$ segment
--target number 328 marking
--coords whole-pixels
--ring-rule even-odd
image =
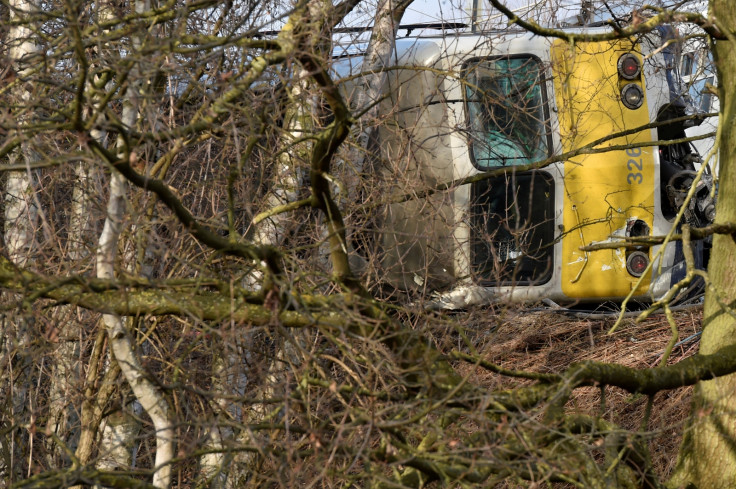
[[[643,167],[643,163],[641,157],[641,148],[626,148],[626,153],[629,158],[627,162],[627,168],[629,172],[627,176],[627,180],[628,184],[639,184],[643,183],[643,177],[642,173]]]

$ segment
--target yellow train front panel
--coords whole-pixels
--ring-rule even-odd
[[[630,293],[638,280],[626,270],[626,251],[622,249],[585,252],[580,250],[580,246],[609,241],[613,235],[622,236],[634,221],[644,222],[651,230],[653,221],[655,174],[654,146],[648,145],[653,140],[650,129],[608,140],[591,148],[586,146],[624,131],[644,126],[649,122],[646,98],[638,109],[627,108],[622,101],[622,89],[630,83],[639,84],[645,94],[643,74],[639,74],[637,79],[623,79],[619,74],[618,63],[624,53],[632,53],[641,62],[641,56],[630,42],[619,41],[571,44],[560,39],[552,45],[552,64],[562,153],[581,149],[581,154],[570,158],[564,162],[563,232],[561,264],[561,289],[566,296],[578,298],[607,297],[623,297]],[[651,273],[647,273],[634,295],[643,295],[648,289]],[[606,150],[611,147],[623,147],[632,145],[628,149]]]

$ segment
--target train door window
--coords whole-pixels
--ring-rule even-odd
[[[691,52],[683,54],[681,63],[681,67],[680,71],[682,76],[689,76],[695,73],[697,66],[695,52]]]
[[[472,203],[470,208],[471,220],[471,257],[474,277],[483,285],[533,285],[548,282],[552,275],[554,232],[554,179],[544,171],[511,173],[471,184]]]
[[[706,113],[710,111],[712,103],[712,95],[706,86],[713,83],[713,77],[696,80],[691,82],[689,88],[689,93],[691,98],[702,113]]]
[[[704,66],[703,70],[705,75],[710,76],[714,76],[716,70],[712,52],[708,49],[705,49],[704,62]]]
[[[529,164],[547,157],[551,146],[550,135],[546,124],[547,114],[542,62],[537,58],[532,56],[515,56],[472,60],[465,67],[466,81],[465,96],[469,133],[471,158],[478,169],[485,170],[502,166]]]

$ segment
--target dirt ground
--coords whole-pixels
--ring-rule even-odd
[[[633,317],[625,319],[615,332],[608,334],[616,318],[596,318],[555,313],[548,310],[530,313],[523,311],[494,311],[492,315],[487,311],[473,311],[467,321],[468,332],[473,334],[478,352],[484,359],[510,369],[544,372],[563,372],[571,363],[587,360],[616,363],[635,368],[655,367],[660,363],[667,344],[672,336],[671,328],[663,314],[657,314],[640,323],[636,323]],[[656,397],[648,428],[652,435],[650,446],[653,464],[660,476],[666,477],[674,467],[685,421],[689,412],[692,387],[659,393]],[[606,391],[604,418],[624,428],[638,430],[643,420],[646,396],[632,395],[620,389],[608,387]],[[670,365],[698,352],[699,336],[692,337],[701,330],[702,307],[696,306],[675,313],[680,344],[674,349],[668,361]],[[569,406],[570,410],[599,413],[601,408],[600,389],[596,387],[578,389]],[[472,366],[465,366],[477,382],[493,389],[503,388],[510,381]]]

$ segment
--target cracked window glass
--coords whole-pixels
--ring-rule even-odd
[[[542,65],[536,58],[528,56],[476,60],[466,65],[466,100],[470,137],[471,153],[475,164],[481,171],[501,166],[522,165],[545,159],[549,154],[549,140],[545,114]]]

